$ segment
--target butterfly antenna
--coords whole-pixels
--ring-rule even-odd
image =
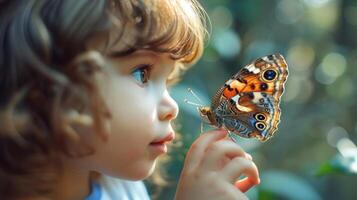
[[[198,103],[202,103],[202,101],[191,88],[187,88],[190,93],[200,102]],[[197,107],[204,107],[204,105],[196,103],[189,101],[186,99],[184,101],[189,104]],[[203,134],[204,130],[203,124],[201,121],[200,131],[201,129],[200,134],[200,135]]]
[[[203,107],[203,105],[193,102],[190,101],[186,99],[184,99],[184,102],[191,105],[198,107]]]
[[[201,103],[202,103],[201,99],[194,93],[196,92],[192,92],[194,91],[190,88],[188,88],[188,91]]]

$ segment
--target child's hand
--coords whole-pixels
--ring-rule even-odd
[[[220,199],[247,199],[244,193],[252,187],[260,182],[257,166],[252,161],[250,155],[244,152],[242,148],[231,140],[224,139],[228,132],[222,130],[218,130],[208,132],[199,137],[192,145],[187,155],[184,166],[178,186],[176,196],[176,200],[193,200],[202,199],[206,200],[213,199],[217,200]],[[241,175],[246,175],[244,179],[237,181]]]

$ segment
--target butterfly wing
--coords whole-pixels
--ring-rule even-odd
[[[273,54],[258,59],[246,66],[225,83],[225,85],[217,92],[212,101],[211,112],[215,117],[217,126],[222,126],[235,133],[243,137],[255,137],[263,141],[271,137],[277,129],[280,119],[280,110],[279,106],[281,96],[284,90],[284,85],[287,79],[288,73],[288,67],[283,56],[279,54]]]

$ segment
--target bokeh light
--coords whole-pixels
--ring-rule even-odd
[[[284,24],[291,24],[295,23],[304,16],[304,12],[305,12],[303,4],[298,0],[282,0],[277,4],[275,15],[276,13],[276,19],[280,22]]]
[[[324,57],[321,63],[316,70],[315,74],[316,80],[323,84],[331,84],[335,82],[337,78],[341,76],[345,71],[347,66],[346,60],[344,56],[340,54],[335,52],[331,52]]]

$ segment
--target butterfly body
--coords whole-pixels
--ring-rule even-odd
[[[281,96],[284,90],[284,85],[287,79],[288,73],[288,67],[283,56],[279,54],[273,54],[257,59],[250,64],[244,67],[236,74],[229,79],[217,92],[212,99],[212,103],[210,107],[203,107],[199,108],[200,114],[203,119],[210,124],[217,127],[226,129],[232,133],[231,135],[238,135],[247,138],[257,138],[262,141],[269,139],[275,132],[280,121],[280,110],[279,106]]]

